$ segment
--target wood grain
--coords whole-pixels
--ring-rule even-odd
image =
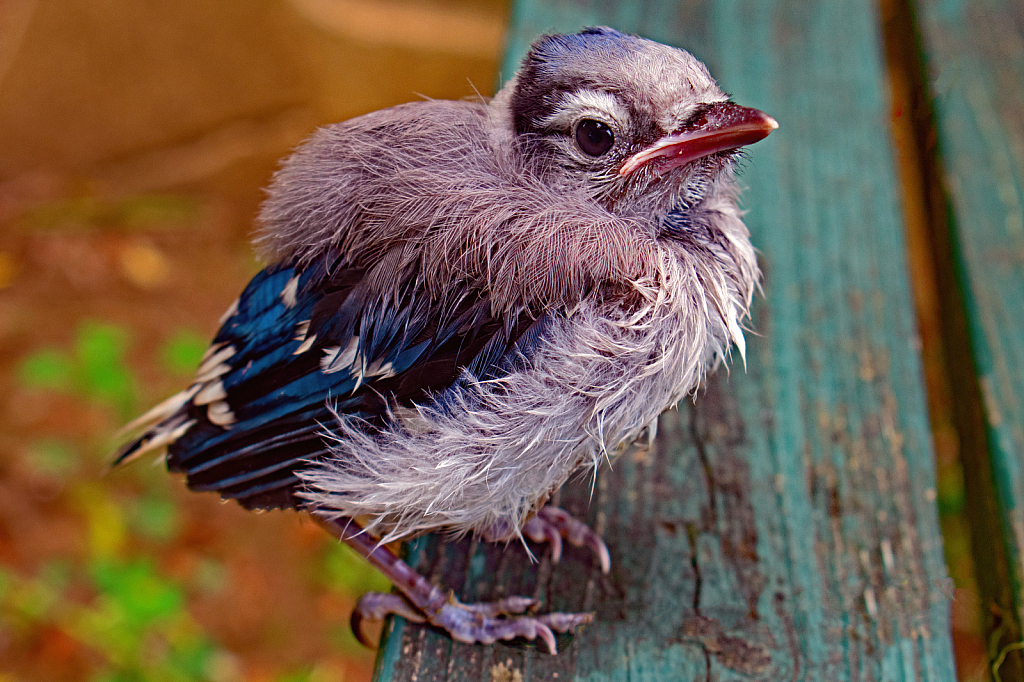
[[[948,248],[939,254],[959,290],[950,292],[945,300],[962,300],[965,309],[964,338],[958,340],[967,375],[959,388],[966,394],[977,392],[977,404],[960,407],[980,422],[985,433],[969,441],[962,437],[961,450],[979,581],[992,636],[991,654],[1020,639],[1020,626],[1024,618],[1024,333],[1024,4],[999,0],[949,1],[925,0],[918,5],[924,52],[932,92],[943,209],[942,239],[948,240]],[[1005,680],[1023,675],[1020,654],[1014,654],[999,670]],[[960,428],[969,437],[972,424]]]
[[[745,174],[747,217],[765,269],[765,296],[756,306],[746,370],[738,360],[709,380],[706,391],[663,416],[654,452],[628,454],[602,473],[592,494],[586,480],[565,489],[561,503],[603,532],[613,555],[613,573],[603,577],[587,553],[570,549],[560,565],[530,564],[523,549],[424,542],[418,566],[468,598],[492,598],[514,592],[543,597],[547,609],[595,610],[598,617],[555,657],[503,644],[470,647],[397,619],[388,626],[379,661],[377,680],[500,680],[510,670],[529,680],[954,680],[955,676],[949,632],[949,590],[935,505],[934,473],[888,125],[888,107],[874,4],[850,1],[692,0],[681,2],[522,2],[515,4],[506,75],[537,33],[602,23],[688,48],[704,60],[737,102],[763,109],[780,121],[780,131],[751,149]]]

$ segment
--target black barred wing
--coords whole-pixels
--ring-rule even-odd
[[[535,319],[526,313],[505,320],[492,317],[488,298],[467,286],[446,292],[443,302],[429,298],[412,281],[384,296],[371,294],[364,270],[343,270],[327,274],[323,268],[274,266],[257,275],[228,312],[189,389],[151,410],[134,424],[156,423],[119,453],[118,463],[166,445],[169,470],[185,473],[191,490],[216,491],[251,508],[296,507],[302,503],[295,495],[298,480],[295,471],[328,454],[322,437],[335,419],[330,410],[360,417],[368,430],[383,428],[389,409],[423,402],[452,385],[466,368],[476,377],[497,376],[530,355],[544,324],[544,317]]]

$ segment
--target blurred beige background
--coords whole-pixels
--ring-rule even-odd
[[[433,2],[410,0],[248,0],[244,2],[176,2],[172,0],[2,0],[0,12],[0,179],[12,180],[26,173],[69,173],[96,183],[102,190],[127,192],[150,191],[198,181],[237,182],[234,177],[265,165],[265,159],[283,154],[318,123],[337,121],[417,97],[456,98],[493,91],[508,9],[504,0]]]

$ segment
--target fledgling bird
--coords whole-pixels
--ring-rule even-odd
[[[272,264],[256,276],[226,314],[191,386],[135,421],[146,432],[122,449],[118,462],[166,446],[169,470],[184,473],[191,490],[217,492],[251,509],[292,508],[308,512],[387,575],[400,593],[366,595],[353,620],[395,613],[436,625],[464,643],[540,637],[554,654],[554,631],[568,631],[592,619],[591,613],[526,614],[536,602],[516,596],[492,604],[463,604],[419,576],[383,544],[436,530],[477,534],[490,542],[521,538],[550,543],[556,561],[564,539],[593,550],[607,573],[609,552],[597,534],[545,500],[580,468],[594,468],[692,390],[734,344],[743,352],[743,325],[760,273],[738,205],[734,169],[739,150],[778,127],[767,114],[732,103],[697,59],[684,51],[600,26],[569,35],[546,35],[535,41],[516,75],[489,101],[420,101],[373,113],[316,131],[276,172],[260,216],[259,247]]]

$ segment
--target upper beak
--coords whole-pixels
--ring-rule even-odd
[[[698,121],[689,124],[679,131],[666,135],[647,148],[642,150],[626,160],[619,170],[619,176],[625,176],[656,159],[664,159],[653,167],[659,174],[720,151],[735,149],[761,140],[778,127],[778,123],[770,116],[759,110],[738,105],[728,102],[719,102],[707,106]]]

